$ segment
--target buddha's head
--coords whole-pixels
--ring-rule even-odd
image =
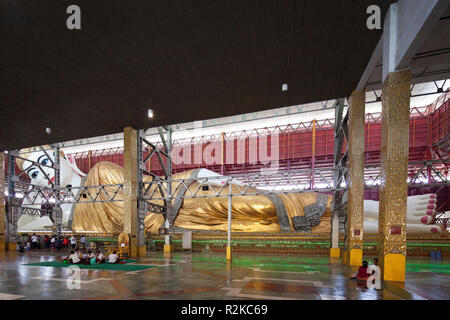
[[[50,180],[54,182],[55,178],[55,170],[45,166],[51,166],[52,162],[55,158],[54,153],[54,149],[50,148],[50,146],[44,146],[46,153],[38,148],[36,152],[31,148],[24,149],[20,151],[20,157],[30,160],[32,161],[16,158],[16,162],[19,168],[27,174],[31,180],[31,184],[47,187],[51,186],[51,184],[42,172],[43,170]],[[78,168],[72,156],[70,154],[67,158],[64,153],[60,150],[60,185],[65,186],[71,183],[74,175],[84,175]],[[38,162],[43,165],[41,169],[31,161]]]

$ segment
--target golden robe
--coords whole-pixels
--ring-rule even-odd
[[[271,199],[264,195],[252,195],[248,196],[232,196],[232,230],[236,232],[281,232],[280,225],[278,219],[276,207]],[[197,230],[214,230],[227,231],[228,203],[228,197],[198,198],[184,198],[174,221],[174,227]],[[123,201],[112,202],[78,203],[75,207],[72,224],[72,231],[95,231],[109,233],[119,233],[123,231]],[[94,166],[88,174],[84,186],[93,186],[124,183],[124,168],[110,162],[100,162]],[[311,192],[302,193],[290,193],[278,195],[284,205],[292,231],[294,230],[292,218],[305,215],[304,208],[317,202],[317,193]],[[331,213],[330,208],[332,197],[328,196],[325,213],[321,216],[319,224],[311,228],[311,232],[316,233],[330,232]],[[157,234],[164,221],[163,215],[154,213],[148,212],[145,219],[145,230],[150,233]],[[192,170],[173,175],[173,180],[191,177]],[[193,194],[199,187],[199,182],[194,182],[189,185],[189,189]],[[204,191],[200,189],[196,195],[213,194],[212,190]],[[220,193],[227,196],[229,188],[226,184]],[[117,187],[104,187],[107,192],[113,193]],[[232,184],[233,193],[240,193],[238,186]],[[119,200],[123,199],[123,193],[119,192],[115,198]],[[107,196],[100,194],[99,200],[107,200]],[[173,182],[172,190],[177,190],[178,184]],[[91,196],[95,198],[95,190],[90,190]],[[255,192],[258,190],[249,188],[248,193]],[[160,205],[164,204],[161,200],[153,202]],[[144,177],[144,181],[150,181],[151,177]],[[159,197],[160,193],[156,191],[155,196]],[[213,187],[218,191],[221,187]],[[189,196],[189,190],[184,193]]]

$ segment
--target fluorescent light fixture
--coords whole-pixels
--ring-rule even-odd
[[[282,84],[282,91],[285,92],[283,91],[288,91],[288,84],[284,83],[286,84]]]
[[[154,114],[153,110],[152,109],[148,109],[148,116],[149,118],[153,118]]]

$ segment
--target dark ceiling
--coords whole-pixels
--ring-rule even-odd
[[[411,79],[412,83],[421,83],[450,78],[450,5],[436,24],[424,43],[421,45],[420,49],[413,58],[411,64]],[[379,90],[382,86],[382,56],[379,57],[378,63],[374,69],[367,83],[366,90]]]
[[[139,129],[218,117],[348,96],[357,84],[381,35],[381,30],[369,30],[366,26],[368,5],[379,4],[383,18],[391,1],[359,0],[332,1],[328,0],[280,0],[276,1],[254,0],[188,1],[172,0],[144,1],[2,0],[0,4],[0,32],[2,47],[0,51],[0,148],[6,150],[121,132],[125,126],[132,126]],[[66,28],[66,7],[75,3],[81,7],[81,30],[71,31]],[[151,120],[146,117],[149,106],[155,110],[155,117]],[[280,86],[287,82],[289,90],[283,93]],[[45,134],[46,126],[52,129],[52,135]]]

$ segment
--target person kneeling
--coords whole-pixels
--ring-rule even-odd
[[[69,256],[67,260],[69,264],[79,264],[81,260],[80,259],[79,255],[76,253],[74,252],[76,251],[71,251],[71,255]]]
[[[119,257],[116,252],[117,251],[113,251],[113,253],[109,255],[108,259],[108,263],[115,264],[115,263],[119,263],[120,261]]]
[[[357,275],[357,279],[360,280],[367,280],[369,276],[368,271],[368,263],[367,261],[363,261],[363,265],[359,267],[358,273]]]

